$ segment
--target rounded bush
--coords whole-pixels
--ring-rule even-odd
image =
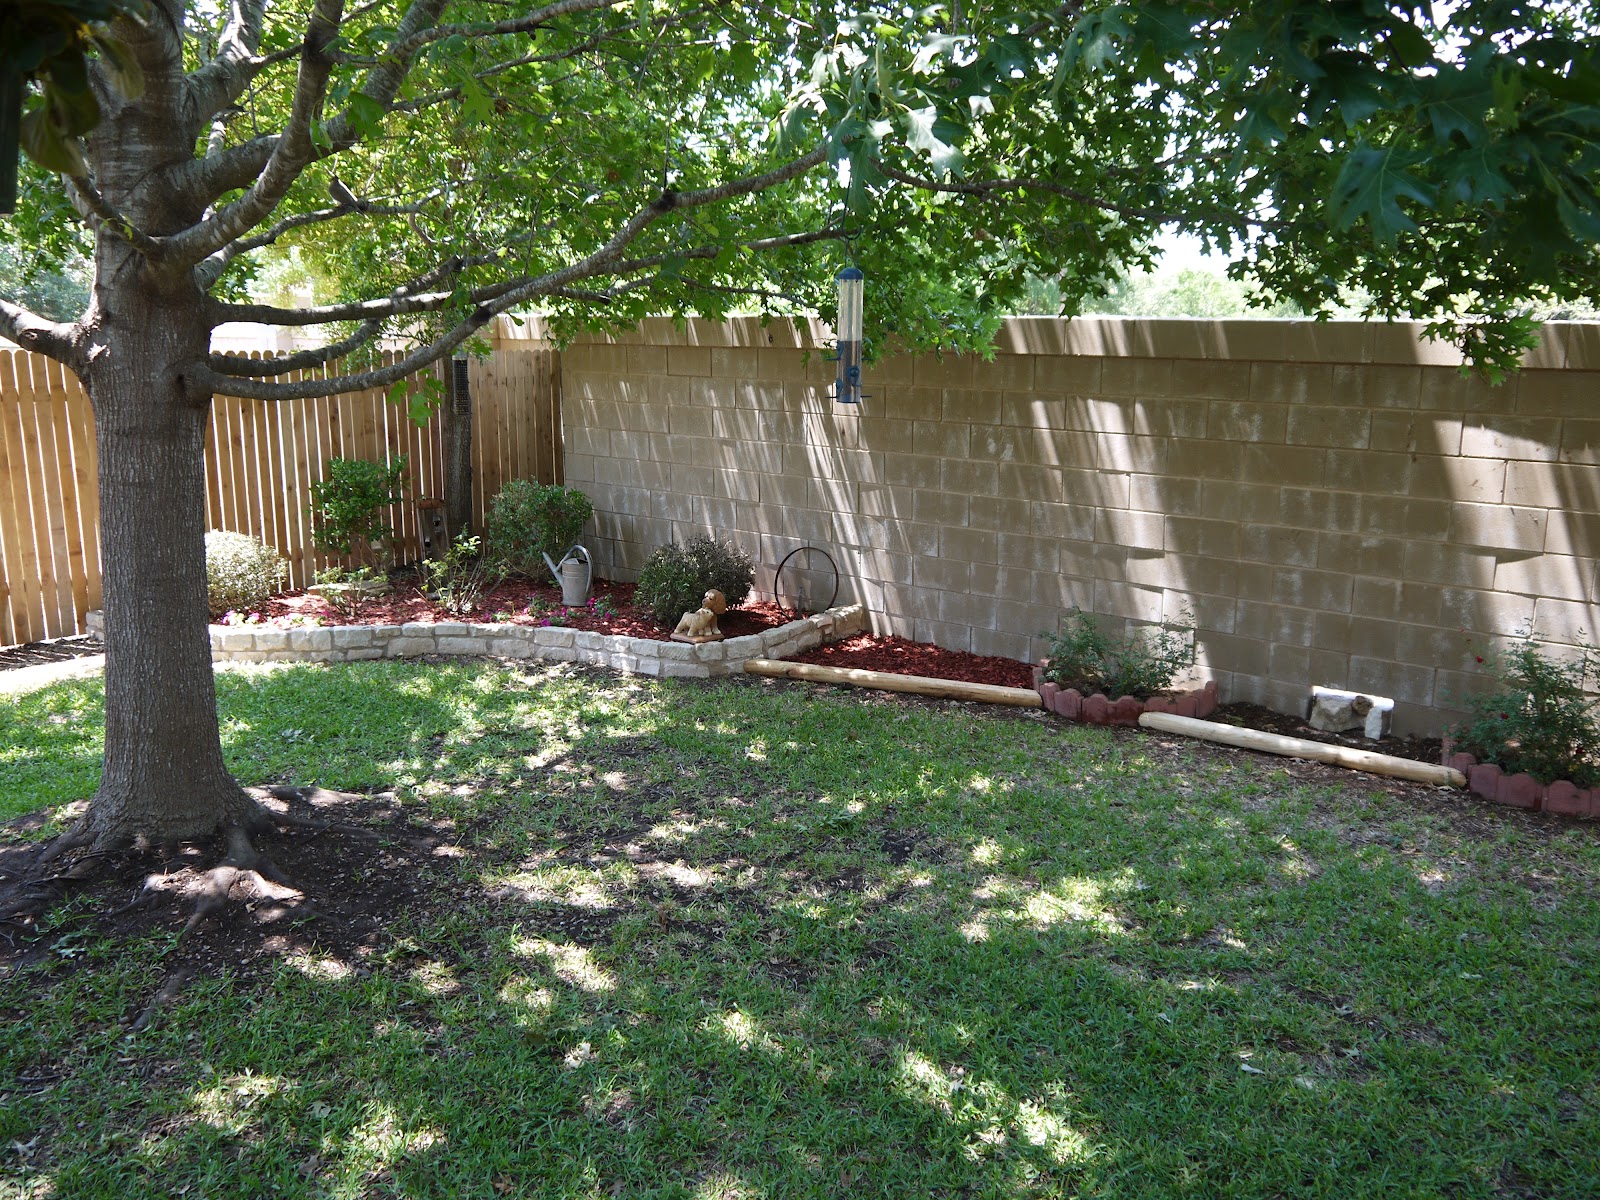
[[[485,523],[485,548],[489,557],[505,565],[511,571],[529,578],[541,579],[550,574],[542,556],[558,557],[578,541],[594,510],[588,497],[580,490],[559,485],[543,485],[528,479],[508,482],[493,499]]]
[[[736,607],[748,598],[754,579],[754,567],[750,557],[731,543],[721,542],[704,535],[695,535],[682,544],[670,543],[655,551],[642,570],[636,592],[636,601],[650,609],[655,619],[666,625],[674,625],[684,613],[699,609],[706,591],[716,589],[722,592],[730,607]]]
[[[231,531],[211,531],[205,535],[205,547],[209,613],[214,618],[232,610],[246,610],[258,605],[280,589],[287,572],[287,563],[277,552],[257,538]]]

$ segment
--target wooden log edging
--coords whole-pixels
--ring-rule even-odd
[[[1527,773],[1506,774],[1497,764],[1480,762],[1470,753],[1453,751],[1450,738],[1445,738],[1443,748],[1443,764],[1465,774],[1468,787],[1474,794],[1499,804],[1566,816],[1583,817],[1600,817],[1600,788],[1581,789],[1569,780],[1560,780],[1544,785]]]
[[[1041,707],[1041,698],[1034,689],[1020,688],[858,669],[752,658],[744,662],[744,671],[760,675],[822,683],[841,684],[936,697],[1024,707]]]
[[[1450,767],[1303,739],[1291,738],[1267,732],[1193,719],[1171,714],[1146,712],[1139,719],[1140,726],[1231,746],[1309,760],[1439,786],[1467,787],[1466,775]]]
[[[1113,699],[1099,692],[1086,696],[1072,688],[1065,688],[1043,677],[1049,660],[1043,660],[1033,667],[1034,685],[1039,694],[1042,707],[1066,719],[1097,725],[1137,726],[1143,712],[1169,713],[1202,720],[1216,711],[1220,703],[1216,683],[1210,680],[1201,687],[1179,692],[1161,693],[1144,700],[1125,695]]]
[[[335,662],[438,655],[479,655],[512,658],[532,658],[550,662],[582,662],[611,668],[626,674],[662,677],[705,678],[739,673],[746,659],[794,654],[856,633],[865,627],[865,610],[858,604],[839,606],[762,632],[698,645],[599,633],[554,626],[531,627],[509,624],[450,622],[281,628],[266,625],[210,626],[213,662]]]

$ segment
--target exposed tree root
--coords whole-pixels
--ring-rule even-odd
[[[253,840],[253,835],[276,828],[316,834],[337,833],[374,840],[377,835],[371,830],[289,810],[290,806],[313,810],[357,798],[319,788],[274,787],[255,791],[246,810],[222,830],[226,851],[221,861],[209,868],[164,869],[147,875],[142,888],[130,901],[108,913],[112,918],[143,909],[164,896],[192,902],[194,907],[178,938],[181,942],[210,917],[234,902],[250,908],[269,903],[276,910],[291,909],[299,916],[318,916],[307,902],[305,894]],[[0,892],[0,923],[28,924],[67,897],[73,887],[94,878],[113,854],[111,846],[99,844],[85,819],[45,845],[27,865],[22,878],[13,878]],[[48,867],[72,852],[78,851],[62,869],[51,873]],[[168,861],[179,855],[181,843],[162,847]]]
[[[193,974],[192,968],[180,967],[169,974],[159,989],[129,1028],[129,1032],[135,1034],[143,1031],[148,1028],[160,1012],[174,1003]]]

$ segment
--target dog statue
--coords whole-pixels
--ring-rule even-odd
[[[720,638],[722,634],[717,626],[717,617],[726,611],[727,605],[724,595],[717,588],[706,591],[701,609],[684,613],[674,630],[674,636],[681,635],[696,638]]]

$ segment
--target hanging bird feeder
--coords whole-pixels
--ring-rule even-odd
[[[862,397],[861,382],[864,276],[858,268],[851,266],[840,271],[836,277],[838,288],[838,305],[836,329],[838,370],[834,398],[838,404],[859,405]]]

